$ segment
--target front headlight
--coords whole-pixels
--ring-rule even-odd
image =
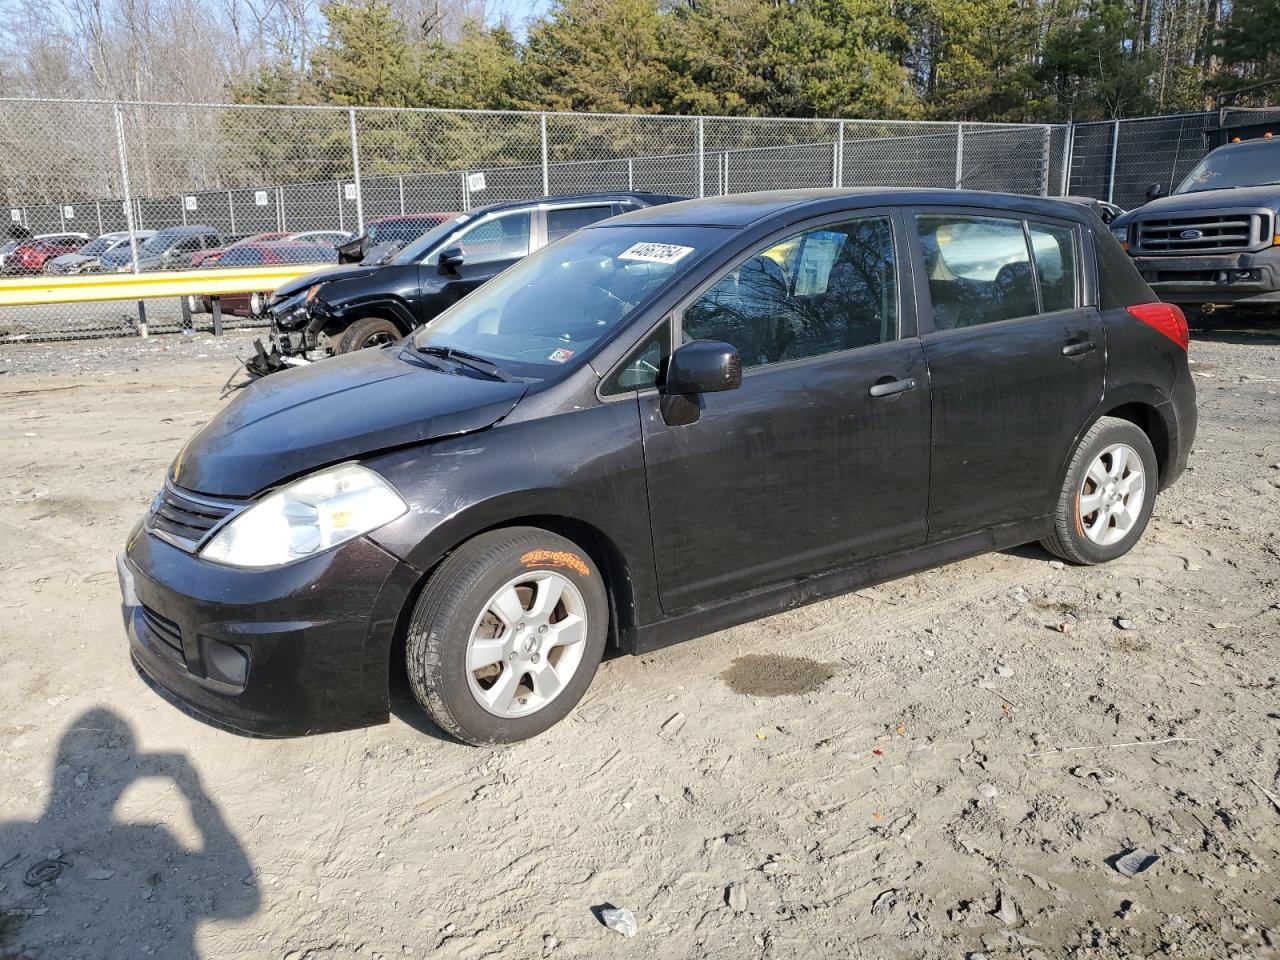
[[[261,315],[264,305],[264,300],[263,296],[259,291],[251,294],[249,303],[250,307],[250,311],[253,316],[257,316]]]
[[[1122,245],[1128,241],[1128,226],[1121,226],[1119,227],[1113,226],[1110,228],[1113,235]]]
[[[408,506],[398,493],[378,474],[358,464],[349,463],[317,472],[271,493],[222,528],[200,552],[204,559],[236,567],[263,568],[283,565],[320,553],[383,525],[406,513]]]

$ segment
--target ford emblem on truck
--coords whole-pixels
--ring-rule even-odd
[[[1195,240],[1203,238],[1203,232],[1198,229],[1188,229],[1182,231],[1180,234],[1180,238],[1186,240]]]

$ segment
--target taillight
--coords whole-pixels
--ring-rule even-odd
[[[1174,304],[1155,302],[1131,306],[1127,308],[1127,312],[1169,338],[1184,350],[1188,350],[1189,334],[1186,318],[1181,309]]]

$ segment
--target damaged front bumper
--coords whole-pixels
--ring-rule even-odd
[[[324,554],[272,570],[243,570],[210,563],[152,535],[139,523],[117,561],[124,621],[132,660],[149,684],[189,713],[220,727],[260,736],[293,736],[382,723],[388,719],[388,657],[400,615],[418,572],[364,537]]]

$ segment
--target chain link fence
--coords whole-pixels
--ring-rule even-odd
[[[236,262],[256,255],[266,264],[285,254],[332,261],[334,242],[397,217],[463,211],[494,202],[591,191],[646,191],[701,196],[801,187],[911,186],[977,189],[1050,196],[1077,193],[1137,206],[1151,182],[1175,183],[1203,156],[1213,114],[1090,124],[1061,125],[610,115],[294,106],[214,105],[0,98],[0,217],[37,235],[51,235],[25,260],[0,245],[4,273],[59,272],[70,267],[54,260],[107,233],[124,236],[96,241],[84,254],[100,253],[100,263],[74,269],[175,269],[229,243],[250,237]],[[142,319],[152,331],[208,326],[208,314],[187,315],[175,299],[144,303],[0,308],[0,340],[117,335],[137,330]]]

